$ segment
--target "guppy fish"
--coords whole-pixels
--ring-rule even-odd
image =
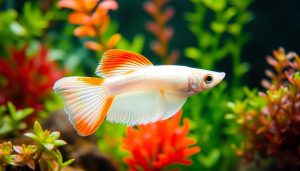
[[[225,72],[217,72],[181,66],[169,65],[154,66],[148,59],[141,55],[136,53],[122,50],[112,49],[105,52],[95,74],[103,78],[83,77],[65,77],[57,81],[54,86],[55,92],[61,95],[65,104],[65,110],[72,124],[78,133],[83,136],[89,135],[95,132],[105,118],[111,122],[133,125],[145,124],[167,119],[174,115],[184,104],[189,96],[205,90],[210,89],[222,81],[225,76]]]

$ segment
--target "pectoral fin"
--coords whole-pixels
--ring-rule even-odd
[[[175,114],[181,109],[185,102],[186,102],[187,98],[172,92],[167,92],[164,94],[166,101],[166,109],[164,114],[161,119],[162,120],[163,120],[167,119],[171,117]]]

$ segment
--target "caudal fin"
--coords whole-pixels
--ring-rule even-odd
[[[101,124],[105,118],[108,111],[112,103],[113,99],[106,96],[102,86],[103,79],[99,78],[83,77],[66,77],[61,79],[56,82],[53,88],[55,92],[61,95],[64,101],[65,105],[65,110],[68,115],[70,120],[72,124],[76,130],[80,135],[85,136],[89,135],[95,132],[96,130]]]

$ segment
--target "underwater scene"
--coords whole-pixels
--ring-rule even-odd
[[[172,171],[300,171],[300,56],[300,1],[289,0],[283,1],[275,0],[22,0],[0,0],[0,171]]]

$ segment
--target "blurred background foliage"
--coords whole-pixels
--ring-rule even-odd
[[[293,52],[285,54],[282,48],[274,53],[277,63],[268,58],[268,63],[275,68],[276,73],[265,72],[272,82],[263,81],[264,88],[260,83],[264,75],[265,68],[270,68],[264,60],[267,54],[281,46],[299,52],[300,48],[297,41],[300,37],[299,7],[300,3],[295,1],[266,0],[262,1],[248,0],[192,0],[188,1],[164,0],[101,1],[93,0],[85,0],[81,2],[76,0],[0,0],[0,143],[0,147],[12,149],[13,145],[5,140],[19,139],[24,132],[32,130],[35,120],[48,121],[54,111],[63,108],[63,104],[57,96],[52,93],[52,85],[59,77],[73,75],[95,76],[94,72],[102,53],[107,49],[114,48],[130,50],[147,56],[155,64],[175,64],[226,72],[225,81],[210,91],[201,93],[190,98],[184,107],[182,116],[189,120],[177,125],[178,130],[181,124],[189,125],[186,134],[201,151],[197,154],[189,155],[193,164],[189,166],[174,165],[169,169],[178,168],[182,170],[271,170],[288,167],[297,170],[299,166],[300,145],[295,139],[299,139],[299,126],[299,105],[294,102],[298,100],[299,59]],[[72,158],[83,152],[71,153],[69,149],[76,149],[76,143],[92,142],[105,158],[108,170],[126,170],[134,167],[123,160],[130,157],[135,161],[128,140],[133,133],[123,125],[104,123],[97,131],[93,140],[71,137],[62,130],[62,137],[77,142],[71,144],[72,148],[60,149],[62,153],[45,149],[38,139],[31,136],[33,140],[26,145],[37,143],[54,161],[46,166],[61,168],[70,164],[71,160],[64,165],[62,157]],[[0,166],[16,165],[14,153],[7,158],[0,158]],[[283,118],[281,112],[273,114],[271,109],[279,106],[285,110],[290,110]],[[160,156],[167,155],[164,145],[157,145],[156,149],[161,149]],[[76,160],[84,163],[83,157],[76,158],[75,166],[84,170],[84,164],[76,164]],[[30,159],[17,166],[34,167]],[[278,64],[282,68],[292,68],[294,72],[284,73],[286,69],[278,71]],[[136,134],[146,130],[142,127],[135,127]],[[157,134],[155,128],[150,135],[154,140]],[[249,165],[244,161],[261,163],[262,168],[253,163]],[[143,142],[145,137],[139,135],[135,137]],[[274,162],[283,160],[281,164],[275,166]],[[35,130],[43,131],[36,123]],[[277,73],[282,80],[276,82]],[[38,159],[28,153],[29,158]],[[279,131],[274,132],[274,124]],[[274,102],[274,96],[279,98]],[[98,5],[104,7],[99,10]],[[276,88],[269,88],[274,84]],[[179,140],[173,142],[181,144]],[[183,160],[182,164],[189,164]],[[55,140],[60,136],[55,135]],[[122,143],[127,139],[127,144]],[[287,59],[292,61],[288,64]],[[68,121],[63,122],[68,125]]]

